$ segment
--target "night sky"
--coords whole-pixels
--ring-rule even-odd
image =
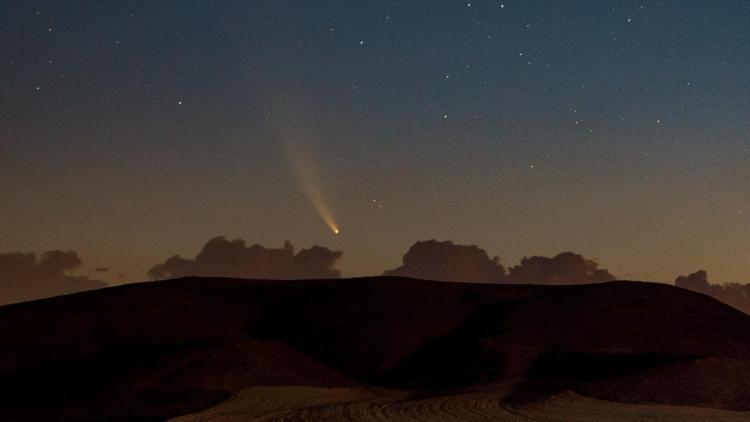
[[[318,244],[343,251],[343,276],[374,275],[398,265],[405,250],[417,240],[434,238],[481,246],[511,265],[527,254],[553,255],[568,249],[594,258],[622,278],[671,281],[678,275],[702,267],[720,281],[750,281],[750,2],[743,1],[284,1],[5,1],[0,2],[0,251],[75,249],[90,268],[111,267],[111,281],[145,280],[148,268],[170,255],[194,256],[207,239],[219,234],[279,248],[287,238],[300,248]],[[336,236],[323,219],[331,219],[342,231]]]

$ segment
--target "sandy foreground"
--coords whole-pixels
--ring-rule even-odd
[[[248,388],[229,400],[202,412],[173,419],[173,421],[334,421],[338,420],[359,421],[573,421],[750,421],[750,413],[693,407],[625,404],[587,398],[571,393],[564,393],[539,402],[522,405],[503,404],[503,400],[507,393],[507,389],[494,389],[490,391],[472,391],[449,395],[427,396],[397,391],[367,388],[326,388],[294,386]]]

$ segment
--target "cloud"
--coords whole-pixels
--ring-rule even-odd
[[[676,286],[708,295],[731,306],[750,315],[750,284],[729,283],[723,284],[710,284],[706,270],[700,270],[686,276],[680,276],[676,278],[675,283]]]
[[[508,276],[509,282],[518,283],[545,284],[557,285],[564,284],[576,284],[597,283],[615,280],[615,276],[605,269],[600,269],[595,261],[587,259],[580,255],[572,252],[563,252],[552,258],[540,256],[524,257],[519,265],[510,268]]]
[[[340,272],[335,266],[343,253],[319,246],[301,250],[295,254],[294,248],[288,240],[281,249],[268,248],[258,245],[246,246],[244,239],[228,240],[222,236],[209,240],[194,259],[186,259],[176,255],[153,267],[149,272],[149,276],[154,279],[161,279],[188,276],[208,276],[265,279],[291,279],[336,278],[340,277]]]
[[[450,281],[483,282],[503,282],[506,276],[505,269],[499,262],[499,257],[490,258],[486,251],[474,245],[458,245],[448,241],[441,242],[433,239],[426,241],[419,241],[412,245],[403,258],[403,265],[395,269],[384,272],[383,275],[408,277],[431,280]]]
[[[676,278],[675,283],[676,286],[696,291],[703,292],[707,293],[710,289],[710,284],[708,281],[708,276],[706,270],[700,270],[687,276],[680,276]]]
[[[81,267],[82,262],[75,251],[66,251],[55,250],[45,252],[39,260],[34,253],[13,252],[0,254],[0,304],[6,304],[100,288],[108,286],[105,282],[89,278],[85,276],[75,276],[68,273]]]
[[[431,280],[450,281],[510,283],[549,284],[579,284],[605,282],[615,280],[615,276],[605,269],[600,269],[595,261],[572,252],[564,252],[552,258],[541,256],[524,257],[519,265],[513,266],[507,271],[500,263],[498,257],[490,258],[485,250],[473,245],[458,245],[448,241],[429,240],[416,242],[403,257],[403,265],[395,269],[387,271],[382,275],[410,277]]]

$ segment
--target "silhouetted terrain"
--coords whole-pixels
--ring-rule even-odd
[[[704,295],[661,284],[617,282],[591,285],[557,286],[442,283],[389,277],[343,280],[265,281],[189,278],[116,287],[0,308],[0,419],[159,419],[204,410],[249,387],[298,385],[351,388],[373,386],[432,395],[513,381],[506,400],[521,403],[569,390],[591,397],[626,402],[688,405],[750,411],[750,317]]]

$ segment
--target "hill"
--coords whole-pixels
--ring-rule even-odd
[[[0,419],[39,419],[58,418],[126,420],[157,420],[207,409],[248,388],[292,385],[354,389],[372,387],[437,395],[514,380],[505,398],[508,403],[526,403],[570,390],[594,398],[632,403],[697,406],[750,411],[750,317],[704,295],[666,285],[631,282],[570,286],[506,285],[443,283],[399,278],[379,277],[347,280],[273,281],[191,278],[123,286],[0,307]]]

